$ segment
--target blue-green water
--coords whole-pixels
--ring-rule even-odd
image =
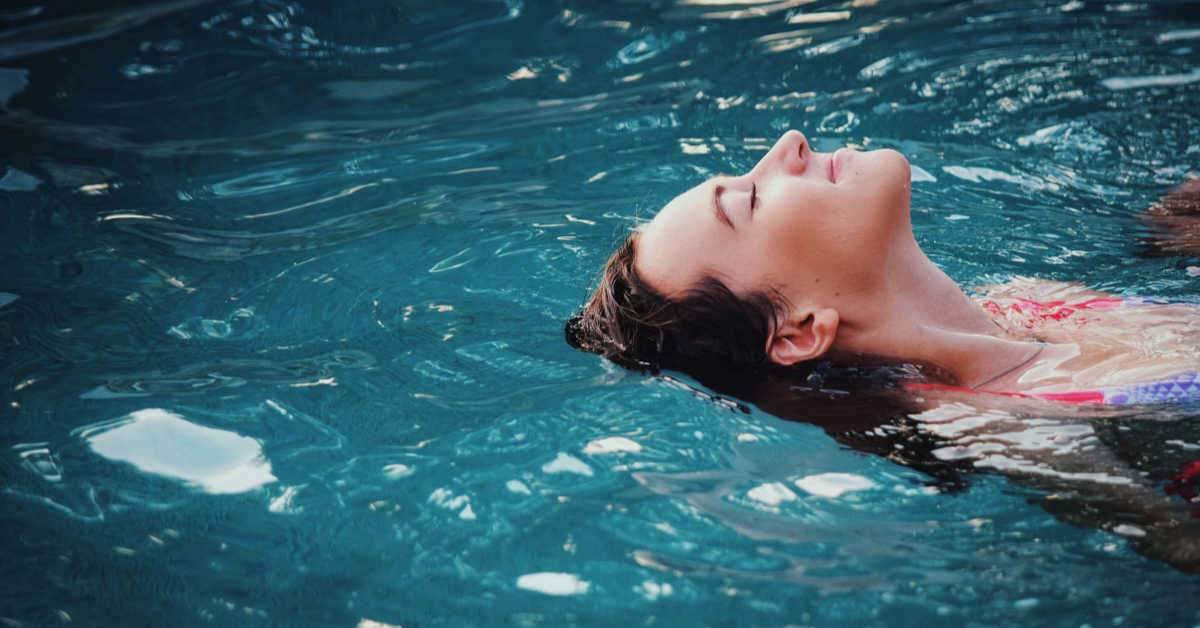
[[[1197,298],[1196,257],[1142,257],[1138,213],[1200,164],[1200,5],[1132,2],[603,2],[241,2],[113,4],[89,15],[63,3],[0,9],[0,257],[1,531],[0,620],[13,625],[479,626],[536,625],[1186,626],[1200,624],[1197,578],[1139,553],[1107,524],[1065,524],[1036,503],[1049,491],[994,473],[968,472],[963,490],[937,488],[920,471],[842,445],[816,426],[713,401],[674,381],[631,374],[566,346],[560,331],[618,238],[676,193],[716,172],[746,169],[781,131],[798,127],[820,148],[894,146],[914,163],[914,229],[930,256],[966,286],[1022,275],[1081,281],[1115,293]],[[1126,456],[1196,457],[1200,429],[1194,412],[1152,412],[1165,435],[1126,445]]]

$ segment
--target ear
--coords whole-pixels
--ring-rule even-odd
[[[773,362],[782,366],[789,366],[796,363],[817,358],[825,354],[832,345],[836,335],[840,319],[837,310],[830,308],[821,308],[811,311],[799,312],[776,330],[772,338],[768,339],[767,356]]]

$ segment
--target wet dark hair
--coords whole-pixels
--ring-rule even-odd
[[[683,293],[667,298],[641,278],[634,267],[636,234],[625,240],[606,263],[597,288],[580,312],[565,322],[565,338],[572,347],[595,353],[629,369],[659,374],[663,371],[681,371],[712,392],[692,389],[715,402],[725,395],[748,402],[777,417],[816,425],[841,443],[859,451],[879,454],[926,473],[945,490],[958,490],[966,486],[960,475],[964,464],[942,461],[931,453],[945,444],[916,428],[907,414],[914,410],[911,397],[898,389],[903,382],[924,380],[920,367],[909,365],[839,366],[822,359],[784,367],[771,363],[765,349],[788,302],[778,292],[757,292],[739,296],[717,278],[705,277]],[[724,404],[748,412],[741,403]]]
[[[640,277],[634,266],[636,233],[626,239],[606,263],[598,287],[579,313],[566,322],[565,333],[567,342],[574,347],[601,355],[625,367],[657,373],[663,369],[689,372],[720,370],[750,371],[772,368],[765,349],[788,302],[776,291],[759,291],[738,295],[720,280],[711,276],[704,277],[683,293],[666,297]]]

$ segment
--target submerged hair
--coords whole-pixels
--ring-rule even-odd
[[[636,233],[625,240],[607,262],[596,290],[580,312],[566,323],[565,332],[568,343],[577,348],[599,354],[623,366],[657,373],[662,369],[678,370],[695,374],[699,371],[760,369],[769,366],[767,351],[768,342],[776,330],[779,314],[786,308],[786,302],[780,293],[759,291],[737,296],[723,281],[711,276],[704,277],[684,292],[669,297],[659,292],[640,277],[634,265]]]

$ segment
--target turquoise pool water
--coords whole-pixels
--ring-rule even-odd
[[[627,2],[244,2],[113,3],[86,15],[65,2],[0,9],[0,333],[2,621],[12,625],[530,626],[605,625],[733,626],[1200,625],[1199,580],[1137,550],[1119,512],[1055,518],[1043,505],[1049,495],[1088,510],[1068,489],[969,468],[953,483],[838,441],[819,427],[704,395],[686,380],[639,376],[567,347],[561,324],[585,298],[590,280],[619,237],[680,190],[716,172],[746,169],[783,129],[800,128],[821,149],[847,144],[899,148],[914,163],[914,229],[931,257],[966,286],[1026,275],[1081,281],[1114,293],[1200,298],[1196,257],[1143,257],[1136,214],[1200,164],[1200,4],[1131,2]],[[1146,408],[1089,419],[1103,445],[1156,480],[1200,449],[1200,419],[1193,410]]]

